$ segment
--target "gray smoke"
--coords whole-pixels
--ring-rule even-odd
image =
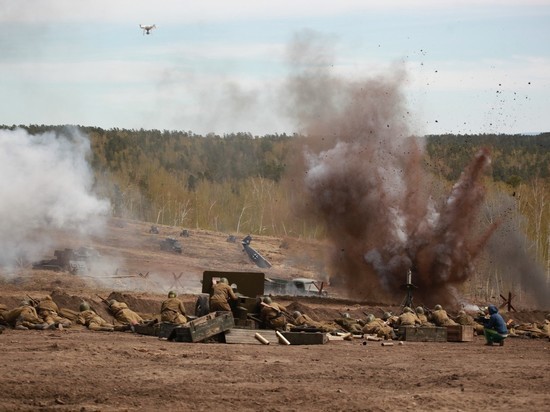
[[[11,268],[28,260],[34,260],[45,254],[53,255],[51,248],[57,246],[52,234],[56,230],[69,231],[83,237],[101,233],[110,207],[108,200],[99,198],[92,193],[93,174],[87,159],[91,156],[90,141],[77,128],[68,127],[61,133],[49,132],[33,136],[22,129],[0,131],[0,208],[0,267]]]

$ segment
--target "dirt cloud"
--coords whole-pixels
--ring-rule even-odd
[[[304,196],[300,198],[303,214],[323,221],[334,248],[330,263],[333,281],[344,283],[353,297],[372,299],[403,299],[404,293],[400,287],[405,282],[408,268],[413,270],[413,282],[418,286],[417,301],[429,305],[455,302],[455,287],[466,280],[472,271],[472,262],[489,238],[494,228],[478,231],[478,213],[485,193],[480,179],[490,163],[489,151],[481,150],[446,197],[436,196],[432,189],[435,184],[423,169],[423,139],[411,135],[409,126],[411,122],[403,92],[406,76],[403,67],[395,66],[382,76],[367,76],[363,79],[348,79],[332,74],[333,55],[322,38],[311,31],[297,34],[289,49],[288,57],[293,70],[287,85],[287,95],[292,96],[287,108],[306,136],[302,171]]]

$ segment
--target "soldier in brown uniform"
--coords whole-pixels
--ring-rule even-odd
[[[229,304],[229,300],[235,301],[239,299],[229,284],[227,278],[221,278],[212,288],[212,295],[210,298],[210,312],[221,311],[231,311],[231,308]]]
[[[37,312],[39,317],[47,324],[66,328],[71,326],[71,321],[68,319],[62,317],[58,315],[59,309],[57,304],[52,300],[51,296],[48,295],[38,303]]]
[[[281,305],[272,301],[271,297],[264,297],[262,302],[262,306],[260,314],[262,320],[264,324],[267,328],[276,329],[280,329],[285,330],[287,323],[286,318],[284,312],[287,310]]]
[[[431,321],[437,326],[442,326],[457,325],[457,323],[448,317],[447,312],[443,309],[441,305],[437,304],[434,308],[434,310],[431,315]]]
[[[473,317],[468,314],[463,310],[460,310],[458,313],[456,319],[455,317],[455,321],[458,325],[469,326],[473,326],[473,328],[476,334],[479,335],[483,334],[483,325],[480,325],[482,324],[476,322]]]
[[[292,315],[293,319],[294,319],[293,324],[297,326],[307,326],[311,327],[316,328],[324,332],[331,332],[337,330],[336,326],[328,323],[315,321],[309,316],[298,311],[294,311]]]
[[[21,302],[20,306],[12,310],[4,312],[3,317],[6,323],[18,330],[37,329],[41,330],[49,327],[38,315],[34,307],[32,307],[29,301],[25,300]]]
[[[420,320],[416,315],[411,308],[407,307],[404,307],[403,312],[399,317],[397,324],[400,326],[414,326],[421,325],[421,321]]]
[[[349,332],[357,334],[361,334],[362,332],[362,327],[357,320],[351,318],[351,317],[348,313],[344,313],[341,318],[339,318],[335,319],[335,322],[345,330]]]
[[[117,321],[125,325],[135,325],[143,322],[143,320],[140,315],[139,315],[128,307],[126,303],[120,302],[113,299],[109,301],[109,310],[113,315]]]
[[[89,329],[95,331],[107,331],[111,332],[115,330],[114,325],[106,321],[102,318],[95,312],[92,310],[87,302],[82,302],[80,306],[80,312],[77,319],[77,323],[85,326]]]
[[[433,325],[428,319],[423,308],[424,307],[418,306],[415,310],[417,316],[420,321],[422,326],[433,326]]]
[[[371,314],[367,316],[366,323],[362,330],[363,334],[373,334],[379,337],[386,339],[391,339],[395,338],[395,333],[392,327],[388,325],[385,321],[380,318],[376,318]]]
[[[168,294],[168,299],[162,302],[161,309],[161,321],[179,324],[183,324],[187,323],[187,320],[184,306],[181,300],[177,298],[176,292],[170,291]]]

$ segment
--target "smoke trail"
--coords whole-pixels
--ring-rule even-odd
[[[397,67],[384,76],[349,81],[330,74],[331,53],[327,52],[322,40],[313,33],[305,32],[296,36],[288,54],[295,71],[288,81],[287,94],[292,97],[289,112],[294,116],[306,135],[304,183],[305,197],[300,199],[306,214],[322,220],[327,228],[329,238],[335,246],[331,262],[332,270],[353,296],[363,298],[383,298],[403,296],[400,286],[404,283],[407,270],[412,267],[421,301],[426,304],[454,302],[454,286],[468,278],[477,249],[491,236],[489,231],[476,240],[476,218],[484,193],[480,178],[490,162],[489,153],[482,150],[463,174],[446,201],[436,203],[428,189],[434,186],[422,168],[422,140],[411,136],[408,124],[409,120],[402,89],[405,79],[404,69]]]
[[[90,142],[75,128],[67,128],[63,135],[50,132],[38,135],[30,135],[24,129],[8,130],[0,130],[0,192],[2,196],[0,204],[0,267],[11,268],[19,262],[40,257],[47,251],[51,256],[54,242],[49,232],[58,229],[70,230],[82,236],[99,233],[103,227],[103,218],[109,210],[108,200],[99,199],[92,193],[93,175],[87,160],[90,154]]]

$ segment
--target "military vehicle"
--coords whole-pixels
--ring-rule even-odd
[[[58,271],[68,271],[73,274],[85,274],[90,272],[93,261],[99,259],[100,255],[96,250],[86,247],[82,247],[76,250],[68,248],[61,250],[55,250],[54,255],[54,259],[48,259],[33,263],[33,269],[38,269]]]
[[[322,281],[306,278],[297,278],[290,280],[274,278],[266,278],[265,283],[264,293],[274,295],[306,296],[319,296],[324,297],[328,296],[328,292],[324,288],[326,284]]]
[[[161,250],[173,252],[181,254],[182,252],[182,247],[178,240],[174,238],[168,237],[160,242],[160,248]]]

